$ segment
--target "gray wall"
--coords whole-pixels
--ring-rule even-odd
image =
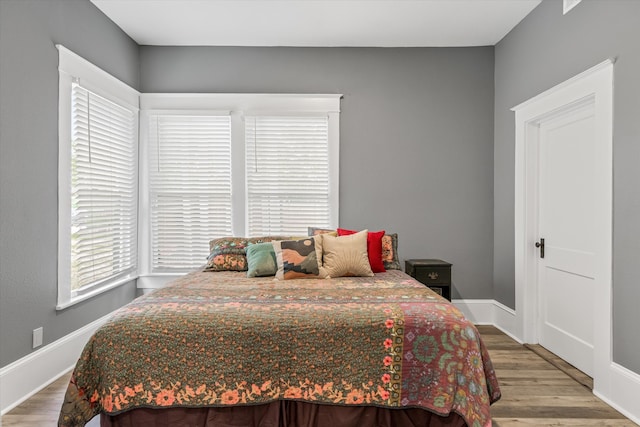
[[[340,157],[340,225],[347,228],[383,229],[399,233],[399,254],[402,259],[425,257],[441,258],[453,263],[454,298],[492,298],[493,180],[493,47],[432,49],[426,48],[227,48],[201,47],[163,47],[141,46],[141,80],[143,92],[342,93]]]
[[[44,345],[48,344],[129,302],[135,295],[135,285],[131,283],[63,311],[56,313],[57,283],[58,72],[58,52],[53,44],[60,43],[134,87],[139,87],[139,67],[138,46],[87,0],[0,0],[0,366],[4,366],[31,352],[32,329],[44,326]]]
[[[613,357],[614,361],[640,374],[640,333],[638,335],[640,290],[637,268],[640,254],[640,1],[610,0],[585,0],[566,15],[562,15],[562,1],[545,0],[495,47],[495,82],[494,213],[494,283],[496,299],[513,308],[514,304],[514,116],[510,108],[579,73],[611,57],[618,57],[614,69],[614,160],[613,325]]]

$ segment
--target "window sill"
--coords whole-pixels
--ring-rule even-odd
[[[72,298],[71,300],[57,305],[56,307],[56,311],[64,310],[74,305],[110,290],[121,286],[134,280],[138,277],[134,275],[129,275],[118,280],[104,285]]]
[[[174,273],[151,273],[147,275],[142,275],[138,277],[137,284],[137,289],[159,289],[164,287],[170,282],[178,278],[183,276],[188,273],[181,273],[178,272]]]

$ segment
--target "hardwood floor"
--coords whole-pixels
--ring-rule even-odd
[[[566,426],[632,427],[637,425],[593,395],[590,389],[574,379],[548,361],[542,358],[540,353],[588,385],[588,377],[544,349],[536,345],[536,352],[517,343],[493,326],[479,326],[478,328],[489,350],[500,385],[503,398],[492,406],[493,427],[502,427],[537,426],[535,427]]]
[[[578,382],[568,375],[563,370],[573,375],[580,375],[580,371],[571,372],[572,367],[559,359],[553,364],[541,357],[541,355],[554,362],[554,356],[543,349],[535,348],[530,349],[517,343],[493,326],[479,326],[478,328],[490,352],[502,391],[502,399],[492,406],[493,426],[498,427],[519,427],[533,426],[540,427],[563,426],[636,427],[637,425],[626,418],[593,395],[588,387]],[[6,427],[40,427],[55,426],[60,406],[69,378],[68,373],[2,417],[1,424]],[[94,418],[90,425],[99,426],[98,418]],[[554,364],[564,369],[558,369]],[[588,384],[588,380],[582,382]]]

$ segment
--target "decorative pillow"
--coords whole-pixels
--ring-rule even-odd
[[[308,227],[308,235],[311,236],[317,236],[323,234],[329,234],[333,236],[337,236],[338,235],[336,231],[337,230],[323,228],[315,227]]]
[[[271,243],[272,241],[279,240],[295,240],[296,238],[288,236],[281,236],[276,235],[272,236],[254,237],[247,239],[249,244],[266,243]]]
[[[368,232],[367,237],[367,247],[368,257],[371,269],[375,273],[385,272],[386,270],[382,258],[382,241],[385,231],[384,230],[376,232]],[[356,233],[356,231],[339,228],[337,230],[339,236],[351,235]]]
[[[266,236],[262,237],[249,238],[241,237],[223,237],[209,241],[210,251],[204,271],[247,271],[246,247],[250,243],[257,243],[270,242],[273,240],[285,240],[291,238],[287,236]]]
[[[316,238],[311,237],[300,240],[295,240],[273,241],[272,244],[276,255],[277,267],[276,278],[285,280],[299,278],[320,278],[320,272],[316,248]]]
[[[323,242],[323,266],[326,272],[329,277],[355,276],[373,276],[374,274],[371,269],[367,253],[367,229],[354,234],[336,237],[326,234],[322,236]]]
[[[245,248],[248,244],[248,239],[240,237],[225,237],[216,239],[210,241],[210,251],[204,271],[247,271],[247,264]]]
[[[382,239],[382,258],[384,266],[386,270],[401,270],[401,267],[398,255],[397,246],[397,242],[398,238],[396,233],[391,234],[385,234]]]
[[[264,243],[250,243],[246,249],[246,255],[248,267],[247,277],[255,277],[272,276],[276,274],[277,270],[277,266],[275,253],[272,242],[266,242]]]

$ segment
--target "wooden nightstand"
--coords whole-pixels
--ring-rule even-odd
[[[439,259],[410,259],[405,261],[405,269],[406,273],[413,277],[450,301],[451,301],[451,264]]]

